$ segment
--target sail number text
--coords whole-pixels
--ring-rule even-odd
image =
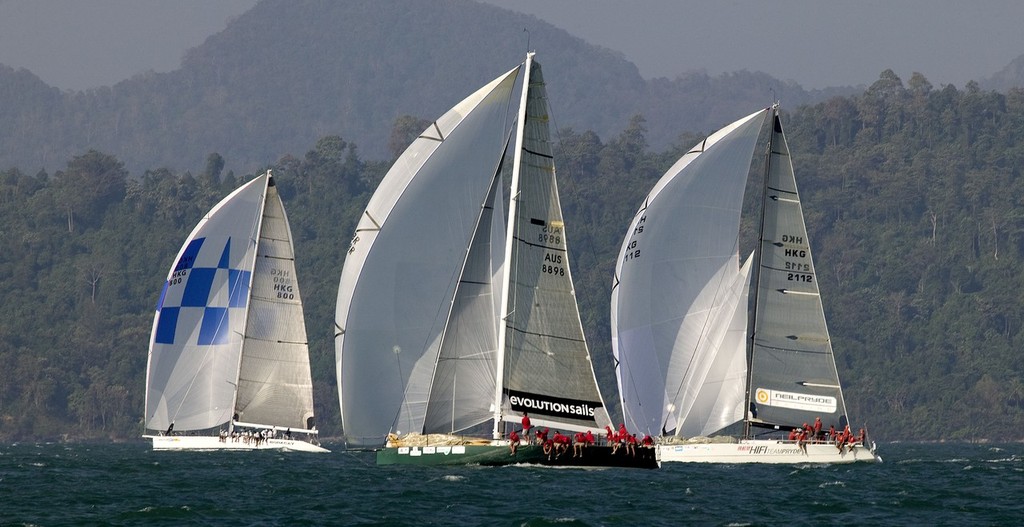
[[[639,258],[641,253],[640,249],[638,247],[638,241],[636,238],[644,232],[644,224],[646,221],[646,215],[643,215],[638,221],[632,232],[632,238],[626,248],[623,255],[623,263]]]
[[[276,298],[286,300],[295,300],[295,295],[294,288],[290,272],[278,269],[271,269],[270,273],[273,278],[273,289],[276,294]]]
[[[562,227],[554,227],[545,225],[541,228],[541,232],[538,235],[538,242],[545,244],[549,243],[555,245],[560,245],[562,242],[561,235],[562,231]]]
[[[787,280],[806,283],[813,283],[813,277],[811,273],[811,266],[809,262],[801,262],[785,261],[785,268],[787,275]],[[805,259],[809,256],[807,250],[802,248],[784,248],[784,257],[789,258]],[[784,234],[781,241],[785,244],[803,244],[804,240],[802,236],[797,236]]]
[[[557,276],[565,276],[565,268],[563,264],[563,259],[561,254],[556,254],[546,253],[545,255],[544,262],[541,267],[541,272],[544,273]]]
[[[168,285],[171,286],[176,285],[182,283],[184,276],[188,273],[188,269],[181,269],[173,273],[171,277],[168,281]]]

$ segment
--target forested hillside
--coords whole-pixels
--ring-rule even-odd
[[[392,122],[402,115],[439,115],[485,79],[493,78],[523,60],[528,44],[547,68],[560,73],[547,87],[553,104],[561,109],[557,126],[593,130],[605,137],[620,133],[636,112],[648,116],[649,140],[660,149],[677,139],[681,125],[698,130],[709,129],[731,118],[733,108],[768,105],[773,95],[795,105],[823,96],[753,71],[712,77],[696,72],[674,79],[643,80],[636,67],[617,53],[587,43],[539,19],[470,0],[263,0],[201,45],[188,51],[178,71],[140,75],[112,86],[80,92],[60,92],[27,71],[0,66],[0,168],[19,167],[26,171],[59,170],[67,160],[94,148],[116,157],[136,174],[156,166],[182,171],[201,166],[208,151],[220,152],[230,170],[250,172],[291,152],[303,151],[325,134],[355,139],[363,156],[377,160],[389,154],[386,148]]]
[[[1024,91],[985,92],[972,83],[962,91],[950,86],[935,88],[918,74],[905,83],[888,70],[865,93],[791,109],[784,117],[803,199],[819,279],[852,421],[866,421],[879,439],[1022,439],[1024,384],[1019,353],[1024,337],[1024,178]],[[251,175],[222,171],[228,159],[212,153],[192,173],[156,168],[134,175],[112,154],[88,150],[52,174],[11,167],[0,174],[0,439],[136,438],[141,432],[147,342],[158,292],[180,243],[205,211]],[[558,135],[556,160],[583,319],[606,400],[616,399],[609,340],[608,301],[614,258],[628,221],[651,185],[700,136],[689,133],[667,151],[649,149],[644,117],[636,116],[620,134],[604,138],[593,132],[563,128]],[[296,238],[300,287],[306,305],[318,419],[326,435],[339,435],[332,324],[337,282],[354,223],[389,163],[364,160],[353,141],[326,134],[300,155],[282,157],[272,164]],[[391,147],[400,151],[416,118],[395,120]],[[731,120],[757,107],[735,108]]]

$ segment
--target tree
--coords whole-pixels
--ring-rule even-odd
[[[388,148],[392,155],[392,159],[397,159],[404,151],[431,123],[431,121],[424,119],[408,115],[403,115],[395,120],[392,127],[388,143]]]
[[[122,163],[112,156],[101,153],[95,150],[90,150],[86,154],[76,157],[68,162],[66,171],[57,173],[58,184],[61,190],[62,200],[66,207],[69,233],[74,231],[76,217],[84,221],[88,227],[96,227],[108,207],[118,203],[124,198],[128,174]]]

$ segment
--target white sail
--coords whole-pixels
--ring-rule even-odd
[[[758,274],[750,380],[751,401],[757,411],[757,419],[767,424],[794,427],[813,422],[819,416],[826,426],[834,425],[841,430],[847,423],[847,414],[823,309],[802,209],[791,160],[779,117],[775,115],[773,120],[770,156],[764,196],[760,262],[756,270]]]
[[[500,343],[504,351],[503,369],[499,372],[505,399],[501,404],[516,413],[505,413],[504,420],[518,421],[517,415],[528,411],[534,422],[568,430],[599,429],[611,423],[599,391],[582,328],[571,275],[568,248],[558,193],[549,126],[549,114],[545,87],[540,65],[529,54],[526,64],[522,100],[519,112],[506,255],[506,290],[503,295],[504,323]]]
[[[238,376],[238,389],[235,406],[238,420],[249,423],[269,424],[298,430],[313,428],[313,394],[306,331],[294,260],[294,250],[289,223],[276,187],[271,179],[268,188],[252,281],[251,295],[245,334],[245,341]]]
[[[336,356],[343,431],[349,446],[380,446],[389,432],[417,432],[423,428],[430,388],[442,335],[483,202],[505,145],[509,101],[518,71],[517,67],[475,92],[429,126],[398,159],[379,185],[359,222],[341,273],[336,312]]]
[[[193,230],[179,252],[165,282],[154,319],[147,370],[146,429],[164,431],[173,424],[176,431],[209,429],[230,423],[234,415],[261,426],[306,429],[313,420],[312,389],[302,307],[297,288],[290,231],[278,193],[269,172],[238,188],[214,207]],[[287,287],[287,300],[277,297]]]
[[[174,423],[176,430],[206,429],[227,423],[232,417],[250,279],[255,259],[255,241],[263,206],[266,178],[261,176],[233,192],[213,208],[198,224],[181,248],[169,273],[158,303],[151,338],[147,378],[146,425],[147,429],[164,430]]]
[[[721,330],[734,324],[744,327],[746,319],[745,289],[736,285],[744,281],[740,273],[738,236],[742,198],[756,140],[770,110],[761,110],[717,131],[681,157],[656,184],[634,217],[620,249],[612,290],[611,319],[613,352],[618,362],[616,372],[627,427],[653,436],[668,433],[708,433],[742,418],[743,393],[746,368],[745,346],[735,333]],[[695,407],[696,402],[720,396],[727,396],[716,409]],[[741,315],[744,324],[734,322],[734,317]],[[716,353],[729,355],[714,359]]]
[[[748,294],[750,283],[752,257],[737,271],[731,261],[722,272],[727,278],[713,278],[702,292],[696,304],[713,306],[704,318],[705,324],[700,330],[701,337],[692,356],[675,356],[670,360],[669,371],[686,371],[675,411],[668,413],[664,430],[674,430],[674,436],[693,437],[709,435],[742,419],[744,415],[744,388],[747,370],[746,361]],[[675,364],[682,360],[689,360],[688,365]],[[721,286],[723,281],[729,284],[724,290]]]
[[[345,436],[350,445],[380,446],[388,433],[456,433],[493,419],[496,434],[501,420],[518,421],[525,410],[537,424],[549,424],[565,430],[586,430],[611,424],[598,388],[583,333],[572,283],[551,147],[546,96],[540,68],[528,55],[517,122],[508,228],[502,223],[501,176],[506,145],[501,136],[518,67],[475,93],[413,144],[385,177],[364,215],[343,270],[338,299],[338,369]]]
[[[500,284],[505,235],[500,171],[496,171],[464,264],[437,360],[423,429],[424,433],[456,433],[485,422],[492,417],[491,396],[495,391],[498,354],[497,324],[500,295]]]
[[[881,460],[863,439],[842,445],[819,438],[756,438],[751,426],[777,431],[800,428],[820,417],[824,427],[844,428],[847,417],[819,292],[794,173],[776,106],[735,121],[686,153],[655,186],[633,219],[620,251],[611,297],[612,338],[623,410],[628,423],[642,432],[663,436],[658,448],[661,461],[733,463],[843,463]],[[738,267],[739,226],[742,201],[756,140],[769,117],[771,123],[765,167],[758,246],[742,267]],[[741,420],[745,422],[743,438],[709,440],[697,437],[711,435]]]

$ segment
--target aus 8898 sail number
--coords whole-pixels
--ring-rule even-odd
[[[542,272],[553,275],[558,276],[565,276],[565,268],[560,266],[542,264]]]

